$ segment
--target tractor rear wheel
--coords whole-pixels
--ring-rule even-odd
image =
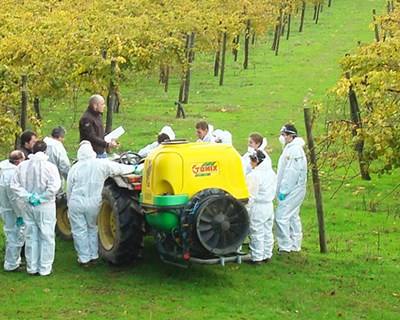
[[[113,182],[107,182],[103,189],[103,202],[98,217],[99,247],[101,256],[107,261],[113,264],[117,265],[129,263],[136,259],[141,257],[143,247],[144,227],[144,216],[142,210],[136,201],[131,197],[130,192],[126,189],[120,188]]]
[[[63,194],[57,198],[56,203],[56,233],[61,239],[69,241],[72,240],[72,235],[70,222],[68,216],[68,211],[66,195],[64,194]]]

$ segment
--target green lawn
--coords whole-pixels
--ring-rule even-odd
[[[302,212],[304,232],[304,249],[301,254],[288,256],[274,256],[271,264],[258,267],[245,265],[211,266],[197,266],[183,270],[164,264],[159,260],[151,237],[146,242],[145,259],[136,265],[122,268],[110,267],[104,262],[88,270],[78,267],[72,243],[57,239],[57,249],[53,275],[49,278],[31,277],[22,272],[10,274],[0,271],[0,319],[307,319],[400,319],[400,212],[396,192],[385,197],[398,184],[399,173],[380,178],[374,175],[372,182],[362,182],[356,179],[346,185],[330,200],[338,182],[323,181],[329,254],[319,254],[317,225],[311,185]],[[275,165],[280,152],[278,133],[283,123],[292,120],[304,132],[302,112],[304,98],[311,89],[315,99],[325,99],[327,90],[333,86],[340,75],[338,60],[357,46],[357,41],[368,42],[373,40],[373,33],[369,27],[373,7],[382,12],[386,1],[372,0],[334,0],[332,8],[324,8],[318,27],[312,23],[309,9],[304,33],[293,32],[290,41],[282,40],[279,58],[270,49],[270,44],[261,39],[251,51],[249,70],[243,71],[240,63],[235,64],[229,54],[224,87],[218,87],[218,80],[212,77],[212,57],[198,57],[194,66],[190,102],[186,109],[189,118],[182,120],[175,119],[174,103],[178,93],[178,80],[172,78],[169,93],[164,95],[155,75],[143,76],[123,86],[123,112],[115,117],[114,126],[123,125],[128,133],[121,139],[122,149],[136,150],[145,144],[153,141],[159,129],[166,124],[171,124],[179,136],[194,140],[194,122],[205,117],[216,127],[231,130],[235,146],[242,152],[246,147],[246,138],[251,131],[259,131],[267,136]],[[55,107],[44,110],[44,133],[59,123],[67,127],[68,133],[66,144],[72,158],[75,154],[78,136],[70,105],[60,102]],[[78,118],[85,108],[86,97],[82,97]],[[362,192],[357,192],[359,185],[366,188]]]

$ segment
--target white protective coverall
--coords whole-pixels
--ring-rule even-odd
[[[9,160],[0,161],[0,215],[4,222],[4,233],[6,237],[6,243],[4,265],[4,270],[9,271],[15,270],[20,266],[21,258],[21,249],[24,244],[24,237],[19,237],[19,228],[16,223],[17,218],[20,214],[17,208],[13,203],[15,203],[14,195],[11,191],[10,186],[11,180],[15,173],[17,168],[17,166],[9,162]]]
[[[66,180],[71,164],[64,146],[62,142],[58,140],[51,137],[47,137],[43,139],[47,146],[46,153],[50,159],[47,160],[56,165],[59,171],[60,175]]]
[[[301,205],[304,199],[306,193],[307,173],[307,159],[303,148],[305,144],[303,138],[296,137],[293,141],[287,144],[284,148],[278,163],[278,177],[277,194],[283,194],[287,197],[283,200],[279,200],[276,212],[275,220],[276,224],[276,233],[279,250],[288,252],[293,251],[297,252],[301,250],[302,234],[302,227],[299,214]]]
[[[266,155],[266,159],[263,161],[269,161],[271,166],[273,165],[269,156],[265,150],[266,146],[267,146],[267,142],[266,138],[263,138],[263,141],[259,148],[256,150],[256,149],[249,147],[248,146],[248,151],[241,157],[242,161],[242,164],[245,175],[247,175],[251,172],[252,168],[250,162],[250,155],[254,154],[258,149],[259,150],[260,150]]]
[[[26,232],[25,253],[27,265],[27,273],[34,274],[47,275],[51,273],[55,252],[55,235],[56,213],[55,197],[61,186],[61,179],[57,167],[48,161],[48,156],[42,152],[38,152],[29,156],[29,160],[22,162],[17,168],[16,173],[13,177],[11,183],[11,190],[16,194],[18,208],[23,214],[26,226]],[[29,196],[33,193],[37,193],[41,199],[41,203],[37,206],[33,206],[28,202]]]
[[[147,157],[149,153],[155,149],[160,145],[157,140],[154,142],[141,149],[138,153],[142,158],[143,158]],[[159,134],[165,133],[164,134],[168,135],[169,139],[171,140],[175,140],[175,134],[173,130],[170,126],[164,126],[160,132]]]
[[[90,144],[82,142],[77,154],[78,162],[74,164],[69,172],[67,182],[67,190],[68,212],[74,243],[78,256],[78,263],[87,263],[98,258],[98,239],[97,218],[102,201],[102,192],[104,183],[107,178],[111,176],[132,173],[135,168],[131,165],[120,164],[106,159],[96,159],[96,154]]]
[[[202,142],[215,143],[215,138],[212,133],[213,133],[214,129],[214,127],[213,126],[209,124],[208,127],[209,128],[207,133],[206,136],[203,137],[203,139],[198,139],[197,142]]]
[[[224,130],[217,129],[212,132],[212,135],[215,143],[220,143],[232,145],[232,136],[230,132],[225,130]]]
[[[276,175],[272,168],[271,162],[266,159],[261,163],[246,176],[246,180],[250,196],[248,206],[250,221],[250,245],[251,259],[254,261],[262,261],[271,258],[274,243],[272,230],[274,217],[273,199],[275,198],[277,181]]]

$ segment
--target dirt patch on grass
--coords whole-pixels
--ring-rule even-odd
[[[205,109],[205,111],[210,112],[214,112],[231,113],[238,112],[242,109],[241,108],[240,106],[232,105],[207,105]]]

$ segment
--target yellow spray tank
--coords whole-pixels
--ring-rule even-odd
[[[205,189],[216,188],[224,191],[239,201],[247,201],[248,197],[248,192],[242,167],[240,156],[232,146],[224,144],[192,143],[172,143],[163,145],[149,155],[145,162],[145,166],[143,171],[142,192],[142,197],[143,205],[154,205],[159,196],[172,195],[186,195],[190,198],[197,193]]]
[[[146,158],[143,172],[141,201],[147,223],[155,230],[158,249],[163,260],[168,262],[177,263],[183,261],[210,261],[216,258],[224,258],[236,259],[236,253],[248,233],[249,225],[248,213],[244,205],[247,201],[249,196],[246,184],[240,156],[232,146],[224,144],[190,143],[179,141],[172,141],[161,145]]]

